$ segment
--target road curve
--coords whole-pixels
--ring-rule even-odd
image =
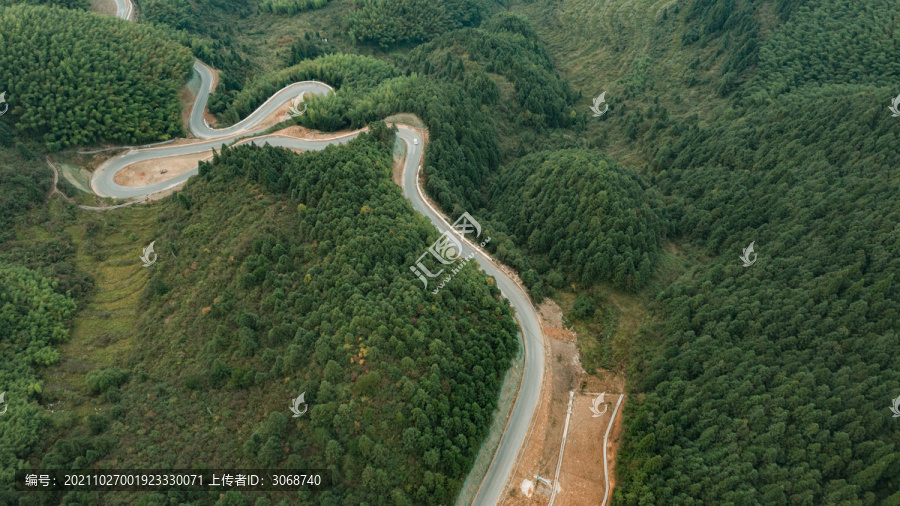
[[[133,16],[133,3],[129,0],[115,0],[116,8],[116,17],[127,21],[131,21]]]
[[[480,268],[495,279],[498,287],[514,308],[522,334],[525,351],[525,364],[519,391],[497,450],[472,504],[477,505],[499,504],[505,496],[506,484],[516,466],[518,454],[525,444],[530,432],[533,418],[537,411],[541,397],[544,372],[544,345],[542,328],[533,306],[524,289],[500,268],[483,249],[475,247],[465,236],[456,232],[439,211],[429,204],[419,183],[419,162],[422,153],[414,151],[418,148],[409,137],[408,132],[418,139],[418,132],[411,129],[401,128],[398,134],[412,150],[408,151],[404,169],[402,190],[405,197],[409,199],[414,209],[427,217],[441,231],[449,230],[457,235],[463,245],[462,258],[473,252]]]
[[[213,70],[198,60],[194,61],[193,69],[200,75],[201,85],[192,109],[190,119],[190,129],[192,134],[199,138],[208,139],[235,135],[251,131],[256,125],[287,102],[301,93],[324,94],[335,91],[331,86],[317,81],[307,81],[290,84],[272,95],[269,99],[246,118],[230,127],[219,129],[211,128],[203,117],[209,95],[214,91],[212,88],[215,81]]]
[[[116,198],[135,198],[155,193],[178,186],[198,172],[196,168],[167,180],[146,186],[134,187],[120,185],[115,182],[115,175],[126,166],[143,161],[183,155],[196,154],[208,152],[212,149],[218,149],[227,144],[232,144],[240,136],[234,136],[193,144],[142,149],[134,149],[124,154],[111,159],[102,164],[92,175],[91,184],[93,191],[99,195]],[[267,143],[274,146],[298,149],[306,151],[320,150],[332,144],[345,144],[354,138],[358,133],[324,140],[304,140],[275,135],[269,135],[238,141],[237,144],[249,143],[260,145]]]
[[[470,243],[466,237],[458,235],[463,245],[461,256],[468,256],[473,252],[480,268],[495,279],[498,287],[515,309],[525,348],[525,363],[520,388],[492,462],[473,501],[475,505],[497,504],[504,500],[507,482],[516,467],[517,458],[530,433],[532,422],[540,403],[545,364],[543,332],[535,310],[523,287],[501,269],[484,250]],[[231,127],[220,129],[210,128],[203,117],[214,80],[213,70],[196,60],[194,67],[201,79],[200,89],[191,112],[190,129],[195,136],[213,140],[188,145],[135,149],[109,160],[94,172],[91,183],[93,190],[101,195],[119,198],[140,197],[180,185],[197,172],[197,168],[163,182],[141,187],[119,186],[114,179],[116,173],[131,164],[146,160],[206,152],[213,148],[218,149],[249,134],[259,122],[301,92],[317,94],[331,93],[333,89],[324,83],[314,82],[295,83],[283,88],[245,119]],[[441,213],[429,204],[419,183],[420,166],[424,141],[417,130],[400,126],[397,135],[408,146],[401,189],[415,210],[427,217],[440,230],[456,233]],[[328,139],[306,140],[276,135],[261,136],[237,142],[269,145],[302,150],[319,150],[333,144],[344,144],[356,137],[359,131]],[[116,0],[118,17],[129,20],[133,11],[130,0]]]

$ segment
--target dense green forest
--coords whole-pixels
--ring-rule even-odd
[[[444,32],[465,26],[477,25],[481,20],[490,2],[486,0],[349,0],[353,3],[348,21],[349,34],[352,40],[379,45],[385,48],[395,44],[425,41]]]
[[[0,437],[5,442],[0,447],[0,484],[5,484],[0,490],[7,488],[15,471],[23,466],[23,461],[41,441],[41,431],[52,423],[50,417],[33,399],[40,398],[42,391],[35,369],[58,363],[59,357],[55,345],[66,340],[68,335],[67,325],[75,310],[75,303],[71,296],[59,293],[55,281],[25,267],[11,265],[0,261],[0,382],[5,392],[4,410],[16,415],[0,417]]]
[[[334,52],[331,48],[327,47],[327,44],[318,40],[312,38],[309,33],[305,33],[303,38],[300,38],[291,44],[290,52],[285,55],[285,61],[287,66],[294,66],[308,59],[313,59],[326,54]]]
[[[419,46],[409,56],[409,66],[424,75],[432,75],[446,81],[461,81],[465,89],[484,103],[495,105],[499,99],[498,85],[485,74],[498,74],[513,83],[521,111],[517,121],[524,124],[557,127],[570,125],[577,116],[572,106],[574,94],[568,84],[557,75],[546,52],[529,26],[518,17],[498,15],[480,29],[465,29],[452,31],[429,43]],[[478,66],[478,70],[469,70],[460,53],[464,54],[467,60]]]
[[[8,94],[12,108],[0,122],[1,184],[0,278],[14,302],[2,309],[16,321],[1,327],[4,360],[16,360],[16,399],[34,410],[21,427],[2,427],[18,440],[12,453],[0,451],[0,472],[7,473],[28,459],[33,465],[235,466],[328,467],[339,479],[333,492],[289,499],[318,504],[450,504],[484,436],[502,375],[517,344],[509,308],[483,274],[471,268],[429,304],[406,266],[435,238],[432,226],[415,214],[390,181],[392,133],[381,125],[347,146],[299,156],[276,148],[240,147],[219,152],[181,192],[150,208],[161,261],[149,273],[131,352],[118,365],[89,371],[79,396],[102,413],[51,424],[36,403],[58,400],[41,389],[38,377],[64,337],[74,306],[91,292],[92,281],[74,265],[68,231],[76,221],[98,235],[116,227],[115,218],[86,218],[56,200],[43,204],[50,181],[39,142],[51,150],[96,141],[154,140],[180,134],[176,93],[188,74],[190,52],[224,71],[209,107],[223,125],[239,121],[289,82],[317,78],[337,88],[337,94],[313,99],[298,124],[329,131],[363,127],[395,113],[414,113],[429,129],[424,165],[426,192],[451,218],[469,210],[486,227],[493,256],[515,268],[536,302],[562,289],[579,292],[571,317],[586,317],[607,299],[585,295],[623,288],[644,302],[652,322],[615,364],[602,342],[591,361],[628,370],[628,394],[613,504],[900,504],[900,429],[887,407],[900,392],[900,373],[894,365],[900,345],[898,121],[886,110],[900,76],[897,6],[885,0],[867,2],[783,0],[695,0],[666,4],[635,0],[626,10],[588,0],[507,2],[353,0],[320,6],[353,42],[336,50],[306,28],[305,2],[233,4],[215,1],[142,0],[143,21],[169,28],[142,28],[73,11],[29,6],[0,8],[0,28],[15,49],[0,56],[15,77]],[[293,37],[263,42],[220,21],[246,18],[297,22]],[[609,114],[593,119],[582,96],[586,83],[609,92]],[[302,420],[288,419],[289,400],[305,390],[312,409]],[[79,94],[52,93],[64,83],[41,77],[58,65]],[[85,62],[113,62],[101,70],[59,53],[66,43],[81,48]],[[758,263],[745,269],[736,257],[755,240]],[[603,23],[583,28],[565,16],[589,17],[596,8]],[[19,323],[40,320],[30,349]],[[33,37],[54,51],[37,54],[25,50]],[[260,56],[283,43],[277,64]],[[169,501],[204,501],[199,495],[180,494]],[[90,504],[96,496],[73,494],[66,499]],[[530,23],[505,11],[540,14]],[[694,253],[673,265],[682,247]],[[125,83],[110,93],[107,78]],[[341,53],[354,47],[376,56]]]
[[[354,89],[367,89],[386,79],[400,75],[399,69],[389,63],[374,58],[357,55],[341,54],[329,54],[310,60],[305,60],[298,64],[279,71],[256,78],[235,95],[227,112],[219,116],[233,123],[245,117],[255,110],[277,91],[294,82],[309,80],[318,80],[342,91],[332,96],[331,100],[338,101],[341,106],[345,107],[352,102],[344,95],[350,95]],[[336,123],[325,127],[339,128],[345,124]]]
[[[773,33],[760,48],[758,69],[741,95],[748,97],[748,105],[759,105],[769,98],[807,86],[823,86],[829,84],[854,84],[872,86],[894,86],[900,76],[900,61],[891,56],[900,52],[899,22],[896,3],[886,0],[876,0],[862,5],[832,1],[800,7],[779,30]],[[797,46],[811,48],[800,51]]]
[[[616,287],[631,290],[641,287],[648,280],[656,260],[661,238],[661,220],[658,215],[659,201],[651,205],[638,177],[598,153],[584,150],[558,150],[531,154],[504,168],[500,176],[492,181],[494,189],[488,200],[492,220],[506,225],[506,233],[515,238],[524,250],[535,255],[546,255],[558,278],[563,271],[570,280],[588,286],[607,280]],[[521,272],[525,270],[524,261],[509,255],[505,248],[497,251],[498,258]]]
[[[898,432],[886,410],[900,385],[900,373],[890,365],[898,346],[898,286],[894,279],[900,267],[896,237],[898,183],[888,175],[900,164],[896,144],[900,139],[891,116],[870,107],[882,95],[860,87],[834,87],[781,97],[773,108],[753,110],[738,124],[725,120],[706,131],[691,129],[673,149],[676,159],[658,158],[660,187],[685,199],[675,210],[679,232],[723,257],[698,270],[695,279],[676,283],[660,295],[667,317],[663,354],[647,364],[638,386],[649,396],[632,404],[623,459],[627,464],[620,496],[627,503],[683,500],[691,497],[739,502],[761,497],[768,504],[851,500],[898,499]],[[760,253],[760,269],[743,269],[734,258],[753,239]],[[840,99],[868,112],[858,116],[834,116],[827,106]]]
[[[0,194],[0,245],[8,239],[14,237],[14,231],[12,227],[18,217],[24,215],[34,206],[43,202],[52,182],[52,173],[43,160],[38,159],[28,146],[18,141],[18,153],[7,147],[0,147],[0,186],[3,190]],[[7,135],[8,146],[12,146],[12,133],[5,123],[0,122],[0,142],[3,142],[2,136]]]
[[[319,8],[327,4],[329,0],[263,0],[259,5],[259,9],[264,12],[268,12],[284,14],[293,14],[307,10]]]
[[[12,499],[4,495],[15,471],[23,466],[31,452],[41,447],[53,420],[43,407],[41,371],[59,361],[58,345],[67,339],[69,327],[75,314],[76,301],[91,290],[92,280],[72,264],[73,247],[63,231],[75,221],[61,206],[45,206],[44,199],[52,179],[52,173],[44,160],[38,159],[27,146],[18,141],[18,150],[0,148],[0,208],[0,225],[3,231],[0,235],[0,392],[6,392],[3,408],[9,415],[0,417],[0,438],[7,443],[0,445],[0,503],[9,503]],[[6,128],[4,123],[0,123],[0,129]]]
[[[68,338],[67,322],[75,313],[75,302],[71,296],[58,293],[55,281],[29,269],[0,262],[0,355],[0,383],[6,391],[4,409],[16,415],[0,418],[0,435],[5,443],[0,446],[0,483],[9,484],[15,470],[21,468],[23,461],[40,442],[41,430],[51,423],[50,417],[32,400],[41,396],[41,385],[37,378],[35,368],[56,364],[60,360],[55,345]]]
[[[245,146],[223,150],[201,168],[201,176],[157,208],[160,259],[153,267],[132,353],[118,367],[89,373],[86,386],[101,413],[74,427],[43,456],[43,465],[72,467],[88,458],[102,465],[157,467],[190,467],[200,462],[216,467],[328,468],[334,471],[339,484],[316,498],[301,494],[289,500],[307,504],[445,504],[452,501],[484,437],[502,376],[518,346],[510,307],[478,269],[465,269],[455,283],[425,303],[425,292],[407,267],[437,236],[433,226],[415,212],[390,179],[394,132],[376,124],[371,132],[345,145],[299,156],[282,149]],[[291,399],[303,391],[311,408],[308,416],[292,421],[288,409]],[[200,495],[184,493],[179,500],[196,500]],[[199,430],[186,430],[185,424],[198,424]]]
[[[138,3],[141,9],[141,21],[150,24],[157,24],[164,25],[179,30],[193,30],[196,28],[195,17],[195,12],[190,3],[186,0],[139,0]]]
[[[43,140],[51,152],[70,146],[102,142],[138,143],[163,140],[182,134],[178,93],[192,67],[190,52],[153,28],[81,11],[19,5],[0,9],[0,31],[3,35],[3,50],[0,55],[11,116],[20,132]],[[115,44],[104,43],[115,39]]]
[[[798,8],[758,47],[759,63],[743,88],[733,90],[749,107],[730,111],[709,125],[677,122],[659,135],[671,134],[673,140],[655,149],[651,167],[657,187],[677,199],[670,206],[677,234],[719,256],[659,294],[665,317],[660,353],[653,359],[634,363],[635,390],[647,395],[633,398],[626,415],[626,442],[621,449],[622,479],[615,494],[625,504],[691,501],[776,504],[805,503],[900,504],[900,431],[887,411],[900,386],[900,373],[892,364],[900,347],[897,221],[900,216],[897,200],[900,133],[885,105],[896,91],[880,87],[900,75],[889,55],[896,50],[897,24],[880,22],[897,16],[887,2],[855,4],[833,1]],[[746,270],[734,259],[750,241],[756,241],[759,263]],[[811,41],[796,52],[797,41]]]
[[[87,10],[90,6],[90,2],[87,0],[24,0],[0,0],[0,7],[14,5],[18,4],[37,5],[53,6],[70,9]]]

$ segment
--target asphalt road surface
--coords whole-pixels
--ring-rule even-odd
[[[504,500],[507,481],[516,466],[517,457],[529,435],[532,419],[539,405],[544,369],[544,346],[541,327],[535,311],[525,291],[490,259],[489,255],[460,236],[462,245],[461,257],[467,257],[473,252],[480,268],[496,280],[498,287],[514,308],[522,331],[526,353],[522,383],[496,453],[474,500],[475,505],[497,504]],[[201,87],[190,116],[190,128],[193,134],[208,141],[189,145],[136,149],[109,160],[94,172],[91,184],[96,193],[109,197],[128,198],[144,196],[177,186],[197,173],[195,169],[166,181],[142,187],[126,187],[116,184],[113,177],[120,170],[133,163],[165,157],[207,152],[211,149],[218,149],[249,134],[259,122],[300,93],[326,94],[334,91],[329,85],[317,82],[294,83],[279,91],[249,116],[234,126],[222,129],[211,129],[203,117],[214,80],[213,71],[197,60],[193,66],[201,77]],[[402,188],[403,193],[417,211],[429,218],[439,231],[454,231],[441,215],[426,202],[417,181],[424,143],[418,131],[400,126],[398,135],[407,145]],[[256,137],[242,141],[261,145],[265,144],[308,151],[323,149],[329,145],[347,143],[359,134],[355,133],[324,140],[304,140],[274,135]],[[129,0],[116,0],[118,17],[129,20],[133,9]],[[432,297],[431,291],[437,287],[438,278],[433,278],[426,290],[425,297]]]

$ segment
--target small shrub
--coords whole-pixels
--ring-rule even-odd
[[[573,317],[577,319],[584,319],[593,316],[595,310],[595,306],[588,296],[584,294],[579,294],[575,301],[571,312]]]
[[[102,414],[90,414],[87,420],[88,426],[92,434],[98,435],[106,431],[110,421],[108,417]]]
[[[219,359],[216,359],[213,364],[209,376],[210,383],[215,389],[221,386],[227,378],[231,376],[232,372],[230,367]]]
[[[198,390],[201,386],[199,378],[193,375],[188,375],[185,379],[184,383],[186,388],[190,390]]]
[[[111,388],[120,386],[127,382],[129,377],[129,372],[117,367],[110,368],[92,371],[87,374],[86,381],[89,390],[93,395],[104,393]]]

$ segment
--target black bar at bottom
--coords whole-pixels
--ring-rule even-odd
[[[252,491],[297,491],[301,490],[320,491],[331,486],[331,472],[326,470],[299,470],[243,469],[197,470],[182,469],[174,470],[99,470],[95,469],[75,470],[38,469],[17,471],[15,475],[15,489],[19,491],[163,491],[168,490],[191,491],[225,491],[229,490]]]

